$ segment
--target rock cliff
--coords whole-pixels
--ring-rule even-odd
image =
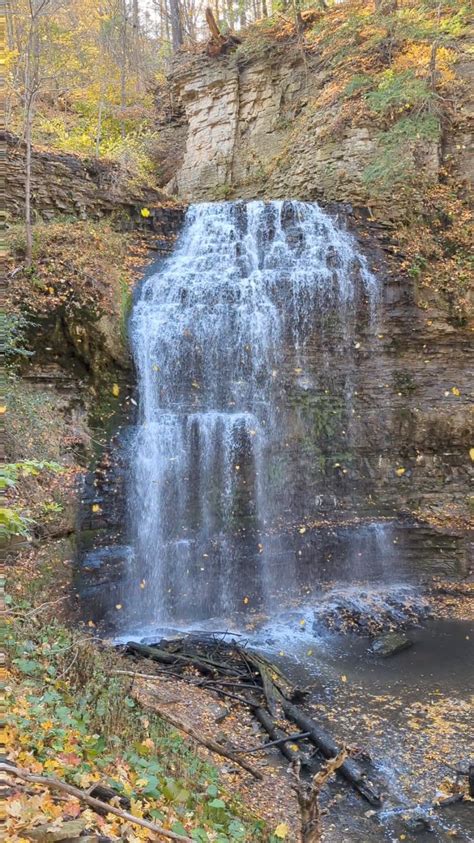
[[[87,159],[78,155],[34,148],[32,160],[32,207],[37,219],[49,220],[62,216],[71,216],[83,219],[98,219],[112,215],[128,217],[139,216],[139,209],[145,205],[161,204],[165,197],[163,193],[146,185],[130,185],[116,163],[99,159]],[[5,186],[7,215],[13,220],[23,216],[25,181],[25,146],[16,136],[6,133],[2,140],[6,141],[7,159]]]
[[[233,197],[248,199],[257,197],[272,198],[292,197],[307,200],[350,202],[357,206],[378,203],[362,178],[378,147],[380,128],[365,116],[338,127],[338,117],[343,111],[345,101],[338,99],[322,108],[317,102],[331,82],[331,68],[322,68],[316,57],[306,55],[293,43],[283,45],[276,42],[247,55],[242,47],[236,53],[215,59],[202,54],[184,54],[175,59],[170,79],[175,110],[179,117],[173,125],[174,139],[178,124],[181,147],[178,168],[168,185],[169,190],[184,199],[194,201]],[[442,145],[438,139],[417,141],[409,145],[410,165],[430,179],[437,180],[446,155],[458,159],[457,166],[472,181],[474,166],[463,124],[458,135],[452,132]],[[472,63],[466,59],[459,63],[459,75],[468,80],[472,72]],[[172,146],[173,159],[177,158],[175,142]]]

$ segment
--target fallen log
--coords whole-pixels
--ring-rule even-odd
[[[286,743],[291,742],[295,743],[296,741],[309,737],[309,732],[300,732],[295,734],[286,735],[280,738],[271,741],[259,746],[247,749],[236,750],[236,754],[252,754],[264,751],[273,747],[278,747]]]
[[[285,738],[285,732],[277,729],[274,718],[280,705],[285,716],[296,724],[303,732],[309,732],[308,738],[321,752],[326,759],[332,759],[339,755],[339,747],[330,734],[297,706],[294,701],[304,696],[305,692],[298,689],[284,676],[278,668],[258,653],[238,646],[227,646],[226,651],[231,659],[236,655],[239,661],[223,664],[213,659],[203,656],[199,653],[190,655],[175,651],[171,653],[160,648],[129,642],[127,647],[130,652],[150,658],[168,665],[191,665],[203,673],[213,675],[220,674],[238,676],[252,691],[252,686],[263,691],[270,714],[265,711],[264,707],[230,694],[222,689],[221,694],[249,706],[272,739]],[[352,758],[346,758],[338,770],[371,805],[378,807],[382,804],[382,797],[376,786],[371,782],[362,766]],[[281,746],[281,751],[288,760],[305,762],[284,742]],[[194,738],[222,756],[226,754],[219,745],[212,742],[212,746],[188,732]],[[229,758],[245,768],[244,764],[234,755],[226,753]],[[172,722],[166,712],[161,715]],[[256,771],[252,768],[248,771],[255,775]],[[219,688],[212,688],[219,694]]]
[[[171,653],[157,647],[146,645],[136,642],[127,642],[126,648],[128,652],[169,665],[175,665],[178,663],[191,666],[210,676],[214,676],[217,670],[226,674],[240,676],[239,671],[226,665],[221,664],[205,657],[189,656],[178,652]]]
[[[114,790],[108,786],[101,783],[96,783],[87,792],[90,796],[103,802],[108,803],[113,799],[118,801],[120,807],[129,812],[131,807],[131,802],[129,798],[119,794]],[[107,807],[106,805],[102,811],[98,807],[95,811],[105,816],[107,813]]]
[[[190,736],[193,740],[209,749],[209,750],[229,759],[234,763],[241,767],[251,774],[255,778],[260,780],[264,779],[262,773],[247,762],[241,759],[233,752],[212,739],[201,735],[190,725],[181,721],[174,717],[167,711],[163,711],[158,708],[154,707],[154,711],[161,717],[168,722],[175,728]]]
[[[331,759],[339,755],[340,749],[330,734],[310,717],[304,713],[295,705],[282,697],[280,701],[283,710],[287,718],[295,723],[303,730],[309,732],[309,740],[319,749],[326,759]],[[368,778],[361,766],[353,758],[346,758],[337,771],[346,778],[371,805],[378,807],[382,804],[382,796]]]
[[[263,727],[269,736],[274,740],[280,740],[283,738],[287,737],[283,731],[277,727],[273,719],[264,708],[260,707],[254,711],[255,717]],[[298,751],[294,750],[293,748],[284,743],[279,747],[282,754],[292,763],[300,762],[302,764],[306,763]]]
[[[273,715],[276,713],[277,706],[281,696],[293,700],[304,695],[304,692],[296,688],[281,672],[278,668],[261,655],[249,650],[243,650],[241,647],[236,649],[239,654],[255,671],[260,677],[269,710]]]

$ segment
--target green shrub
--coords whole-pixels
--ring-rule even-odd
[[[15,486],[20,477],[37,476],[44,471],[49,471],[55,473],[61,473],[65,470],[60,464],[50,461],[25,460],[20,462],[5,464],[0,470],[0,489]]]
[[[356,74],[348,82],[343,92],[343,96],[349,98],[362,91],[367,91],[373,84],[373,78],[365,74]]]
[[[20,357],[29,357],[33,353],[27,349],[25,344],[27,329],[35,324],[23,315],[10,313],[0,312],[0,350],[7,364],[12,363]]]
[[[366,95],[366,101],[371,111],[384,115],[389,114],[418,105],[425,105],[432,96],[426,81],[415,76],[412,70],[403,71],[398,73],[390,69],[383,72],[377,88]]]
[[[378,138],[379,148],[372,163],[365,170],[363,174],[363,180],[365,184],[370,185],[378,184],[386,188],[402,183],[413,175],[415,168],[413,153],[417,143],[421,141],[434,141],[439,137],[440,127],[438,118],[434,115],[425,114],[418,117],[408,115],[399,120],[386,131],[379,134]]]

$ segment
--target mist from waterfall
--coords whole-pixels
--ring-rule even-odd
[[[132,451],[132,466],[129,496],[134,561],[126,587],[129,615],[144,623],[169,624],[223,616],[243,606],[249,592],[267,608],[284,579],[292,574],[288,563],[279,583],[273,582],[271,553],[277,539],[267,540],[291,508],[292,482],[285,467],[287,437],[290,427],[301,423],[298,397],[310,390],[324,410],[327,377],[334,377],[334,360],[343,362],[344,374],[338,388],[342,396],[339,413],[343,436],[350,443],[352,419],[350,405],[356,367],[351,364],[358,317],[369,326],[376,311],[379,293],[377,282],[351,236],[315,204],[292,201],[199,204],[189,207],[184,229],[172,256],[143,283],[131,317],[132,347],[138,375],[139,415]],[[321,348],[321,373],[307,370],[308,348]]]

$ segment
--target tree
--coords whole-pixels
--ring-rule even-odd
[[[32,169],[32,140],[33,124],[37,100],[40,93],[46,86],[49,78],[48,71],[44,59],[46,51],[51,48],[50,29],[51,15],[67,2],[67,0],[20,0],[9,4],[9,13],[16,16],[15,23],[9,27],[15,32],[18,57],[16,77],[19,83],[17,92],[21,100],[23,116],[23,135],[25,143],[25,211],[26,245],[26,264],[31,267],[33,238],[32,231],[31,193]]]
[[[181,7],[180,0],[170,0],[170,11],[171,25],[172,43],[173,51],[178,50],[183,44],[183,33],[181,13]]]

